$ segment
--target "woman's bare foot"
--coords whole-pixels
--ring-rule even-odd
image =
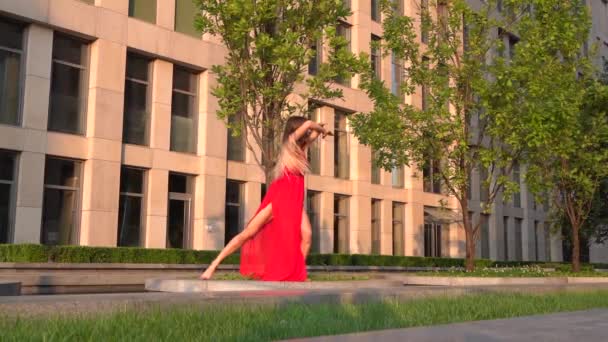
[[[216,266],[214,266],[213,264],[209,266],[199,277],[200,280],[209,280],[212,278],[213,274],[215,271]]]

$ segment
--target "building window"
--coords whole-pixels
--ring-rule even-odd
[[[95,0],[79,0],[90,5],[94,5],[95,4]]]
[[[481,258],[488,259],[490,258],[490,246],[489,231],[490,227],[489,226],[490,216],[483,214],[481,216],[482,223],[480,227],[481,231],[480,233],[481,239]]]
[[[513,182],[517,183],[518,190],[517,192],[513,194],[513,206],[517,208],[521,208],[521,184],[520,167],[518,163],[517,163],[513,165]]]
[[[123,166],[121,169],[120,184],[119,211],[118,223],[117,246],[143,246],[143,222],[144,188],[144,178],[145,170]]]
[[[489,197],[489,184],[488,173],[487,168],[486,168],[482,165],[480,165],[478,171],[479,169],[479,175],[480,201],[483,202],[487,202]]]
[[[421,16],[420,25],[421,25],[420,32],[421,42],[425,44],[428,44],[429,40],[429,32],[428,27],[427,27],[429,23],[426,22],[429,15],[429,1],[427,0],[421,0],[420,9],[421,7],[421,11],[420,18]]]
[[[372,41],[371,50],[371,64],[374,75],[377,79],[382,79],[381,66],[381,56],[380,41],[381,41],[380,37],[371,34],[371,43]]]
[[[199,38],[202,34],[194,27],[195,21],[195,16],[198,11],[198,9],[193,0],[175,0],[175,23],[174,30],[194,37]]]
[[[404,169],[403,165],[399,165],[401,166],[397,166],[393,167],[391,174],[392,178],[392,186],[396,188],[402,188],[405,186],[404,181]]]
[[[381,207],[382,201],[378,199],[371,199],[371,238],[372,244],[371,253],[375,255],[381,254]]]
[[[351,27],[348,23],[340,22],[337,27],[336,32],[337,35],[342,37],[346,40],[347,44],[346,43],[345,49],[350,52],[351,50]],[[351,86],[351,78],[349,77],[345,78],[339,77],[336,80],[336,82],[344,86],[349,87]]]
[[[394,51],[391,55],[391,91],[393,95],[401,97],[401,87],[403,79],[403,69],[401,60],[396,57]]]
[[[372,184],[381,184],[381,168],[377,165],[375,161],[377,157],[376,151],[372,151],[371,173],[371,180]]]
[[[15,184],[17,169],[17,154],[13,152],[3,151],[0,150],[0,244],[9,243],[12,239],[12,234],[15,204]]]
[[[349,197],[347,196],[335,194],[334,199],[334,253],[346,254],[349,250]]]
[[[335,177],[345,179],[349,179],[349,169],[350,153],[348,143],[347,120],[347,114],[341,111],[335,110],[334,144],[334,169]]]
[[[320,198],[321,194],[319,192],[313,191],[308,190],[306,194],[306,209],[311,225],[312,230],[311,253],[320,253],[320,240],[321,242],[320,233]]]
[[[126,66],[125,89],[124,111],[123,120],[123,142],[129,144],[144,145],[148,144],[150,112],[150,90],[151,92],[150,80],[151,60],[143,56],[132,53],[128,53]]]
[[[310,172],[313,174],[320,174],[321,158],[320,139],[317,139],[309,146],[308,151],[308,160],[310,168]],[[310,112],[309,120],[316,122],[320,122],[320,109],[316,108]]]
[[[347,9],[351,9],[351,0],[343,0],[344,7]]]
[[[166,248],[187,248],[190,240],[192,212],[192,199],[193,177],[174,173],[169,173],[169,200],[167,220]]]
[[[319,71],[320,65],[322,62],[322,44],[320,40],[311,46],[312,53],[312,57],[310,61],[309,62],[308,69],[308,73],[311,75],[317,75],[318,71]]]
[[[393,251],[393,255],[399,256],[403,256],[405,253],[405,233],[404,231],[405,227],[404,223],[405,209],[405,205],[402,203],[393,202],[392,207],[392,223]]]
[[[244,229],[243,209],[242,203],[243,201],[243,183],[241,182],[231,180],[227,180],[226,185],[226,197],[225,220],[225,245],[240,232]]]
[[[129,16],[135,18],[151,23],[156,23],[157,0],[129,0]]]
[[[429,108],[430,89],[429,88],[426,84],[423,84],[421,88],[421,109],[424,110],[428,110]],[[428,57],[423,57],[422,59],[422,63],[423,63],[426,69],[428,69],[430,61]]]
[[[371,18],[373,21],[380,22],[381,14],[380,4],[380,0],[371,0]]]
[[[539,223],[538,221],[534,221],[534,239],[535,261],[539,261],[539,242],[538,233]]]
[[[53,131],[75,134],[82,134],[84,127],[84,114],[86,106],[85,91],[87,80],[87,73],[86,66],[88,58],[88,49],[86,44],[79,40],[55,32],[53,43],[53,57],[51,80],[50,109],[48,120],[48,130]]]
[[[51,157],[47,157],[45,167],[43,205],[42,226],[41,243],[48,245],[64,245],[77,244],[78,240],[78,222],[77,218],[79,210],[82,163],[78,161]]]
[[[393,11],[398,14],[403,16],[404,12],[403,0],[393,0]]]
[[[20,117],[22,77],[23,45],[23,27],[0,18],[0,124],[18,125],[20,121]]]
[[[231,128],[228,128],[227,159],[232,161],[245,162],[246,128],[244,127],[240,127],[240,131],[238,136],[234,136],[235,129]],[[235,114],[237,115],[232,115],[228,118],[230,125],[236,126],[240,125],[241,114]]]
[[[442,253],[441,248],[441,240],[442,242],[441,234],[441,230],[442,226],[436,223],[426,222],[424,225],[424,257],[441,257]]]
[[[440,194],[441,192],[440,166],[438,161],[434,160],[429,160],[423,167],[423,191],[427,192]]]
[[[198,113],[197,106],[197,101],[198,75],[194,72],[184,68],[174,65],[173,74],[172,111],[171,120],[171,137],[170,145],[171,151],[191,153],[195,153],[196,138],[196,118]]]
[[[550,228],[545,226],[544,231],[544,239],[545,243],[544,247],[545,255],[545,261],[551,261],[551,235]]]
[[[503,216],[503,241],[504,255],[504,259],[505,261],[509,261],[509,240],[508,235],[509,217],[507,216]]]
[[[515,260],[517,261],[521,261],[523,260],[522,239],[522,219],[518,218],[515,218]]]

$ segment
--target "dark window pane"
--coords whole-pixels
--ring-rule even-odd
[[[192,96],[183,93],[173,92],[172,103],[172,115],[175,115],[183,117],[189,118],[193,117],[193,113],[195,112],[195,98]]]
[[[191,153],[194,152],[194,120],[183,116],[172,115],[171,120],[171,127],[170,150],[178,152],[187,152]]]
[[[126,80],[125,85],[125,98],[123,124],[123,142],[131,144],[146,145],[147,141],[148,117],[148,87],[143,84]]]
[[[45,169],[45,184],[48,185],[64,186],[69,187],[78,188],[80,183],[79,181],[80,173],[80,164],[81,163],[69,160],[52,158],[47,158]]]
[[[125,167],[121,168],[120,188],[120,192],[126,192],[130,193],[143,194],[143,183],[144,171],[140,169]]]
[[[381,14],[380,7],[380,0],[371,0],[371,16],[372,20],[377,21],[381,20],[380,19],[380,12]]]
[[[138,197],[125,196],[120,196],[119,211],[118,234],[118,240],[117,242],[118,246],[140,246],[141,218],[142,199]]]
[[[169,192],[178,193],[189,193],[188,188],[188,176],[176,174],[170,174],[169,177]]]
[[[8,152],[0,151],[0,180],[10,181],[14,180],[15,162],[15,154]]]
[[[240,232],[241,221],[240,218],[240,206],[226,206],[225,221],[225,245]]]
[[[86,51],[85,44],[79,41],[65,36],[60,34],[55,33],[53,44],[53,59],[59,60],[70,63],[78,65],[83,65],[86,58]]]
[[[0,19],[0,46],[13,49],[22,50],[23,40],[23,30],[22,26]]]
[[[156,16],[157,0],[129,0],[129,16],[143,20],[152,23],[156,23]]]
[[[12,186],[9,184],[0,184],[0,244],[9,242],[10,234],[10,216],[12,208],[11,204],[12,192]]]
[[[228,129],[228,144],[227,156],[228,160],[239,161],[245,161],[245,130],[241,130],[240,135],[238,136],[233,136],[233,129]],[[236,124],[236,120],[238,120],[238,115],[233,115],[228,118],[232,124]]]
[[[149,67],[150,60],[144,57],[140,56],[136,54],[129,53],[127,59],[126,74],[128,78],[134,78],[143,81],[148,81]]]
[[[0,50],[0,124],[10,124],[14,125],[18,123],[20,95],[21,65],[21,55],[16,53]]]
[[[226,195],[226,203],[235,204],[237,204],[241,202],[240,197],[241,187],[241,183],[229,180],[228,182],[227,180]]]
[[[196,37],[200,37],[201,33],[195,28],[194,23],[195,15],[198,10],[193,0],[176,0],[175,15],[175,31],[187,34]]]
[[[53,63],[52,73],[50,105],[50,109],[48,127],[49,130],[72,133],[79,133],[81,129],[81,94],[82,70],[80,69],[57,63]]]
[[[79,0],[90,5],[94,5],[95,4],[95,0]]]
[[[173,81],[173,89],[176,89],[192,93],[196,91],[196,75],[192,72],[191,72],[186,69],[180,67],[174,66]]]
[[[169,200],[169,206],[167,240],[166,248],[184,248],[184,234],[186,231],[188,212],[187,202],[180,200]]]
[[[52,189],[47,188],[44,192],[43,216],[41,240],[41,244],[54,245],[62,245],[75,244],[76,238],[75,213],[77,209],[77,191]]]

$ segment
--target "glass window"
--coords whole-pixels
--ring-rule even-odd
[[[392,178],[392,186],[398,188],[402,188],[405,186],[404,183],[404,169],[402,165],[398,166],[393,167],[391,174]]]
[[[349,197],[347,196],[335,194],[334,197],[334,253],[347,254],[349,251],[349,217],[348,213],[349,209]]]
[[[23,27],[0,18],[0,124],[4,124],[15,125],[19,124],[22,78],[23,42]]]
[[[307,212],[312,228],[312,236],[311,253],[319,253],[320,251],[320,199],[320,193],[315,191],[308,190],[306,194],[307,194],[306,203],[306,208]]]
[[[551,237],[550,228],[545,226],[544,231],[544,238],[545,246],[544,244],[545,257],[544,261],[551,261]]]
[[[169,197],[167,221],[167,231],[166,248],[187,248],[190,240],[192,212],[192,200],[193,178],[190,176],[174,173],[169,173]]]
[[[123,123],[123,142],[131,144],[144,145],[148,145],[148,138],[150,111],[150,78],[151,60],[145,57],[132,53],[128,53],[127,56],[125,86],[125,91]]]
[[[343,37],[347,42],[345,49],[350,52],[351,50],[351,27],[348,23],[340,22],[337,27],[336,31],[337,35]],[[350,77],[346,78],[338,77],[335,81],[343,86],[350,87],[351,83],[351,79]]]
[[[424,225],[424,257],[441,257],[442,253],[441,248],[442,234],[441,230],[442,226],[440,224],[427,222]]]
[[[95,0],[79,0],[90,5],[94,5],[95,4]]]
[[[489,229],[490,229],[489,225],[490,217],[487,215],[481,215],[481,217],[482,223],[480,227],[481,231],[480,233],[481,239],[481,258],[488,259],[490,258],[490,252],[489,233]]]
[[[84,126],[84,114],[86,106],[85,93],[87,72],[86,68],[87,60],[87,45],[81,41],[55,32],[53,43],[53,58],[51,80],[50,111],[48,121],[48,130],[76,134],[82,134]]]
[[[504,259],[505,261],[509,261],[509,239],[508,235],[509,227],[509,217],[504,215],[503,220],[503,239]]]
[[[311,75],[315,75],[318,73],[322,59],[322,46],[321,41],[317,41],[316,43],[311,46],[311,48],[313,51],[313,55],[310,61],[309,62],[308,69],[308,73]]]
[[[198,75],[193,71],[174,65],[173,80],[172,110],[171,123],[171,151],[193,153],[195,152],[196,136],[196,118],[198,113],[197,106],[197,91]]]
[[[143,191],[144,185],[144,170],[128,167],[122,167],[121,171],[120,186],[119,208],[117,246],[142,246],[143,233],[142,224],[142,212],[144,195]]]
[[[403,256],[405,253],[404,247],[405,241],[405,227],[404,223],[405,209],[405,205],[402,203],[393,202],[392,209],[392,215],[393,219],[392,223],[393,237],[393,255]]]
[[[350,165],[349,166],[350,154],[348,142],[347,121],[347,114],[341,111],[335,110],[334,144],[334,169],[335,177],[345,179],[349,179],[349,171]]]
[[[480,201],[485,202],[488,200],[489,196],[488,171],[486,170],[488,169],[481,165],[478,167],[479,173],[479,177],[480,197]]]
[[[380,0],[371,0],[371,17],[373,21],[379,22],[381,17],[380,2]]]
[[[401,60],[396,57],[394,53],[391,56],[391,92],[396,96],[401,96],[401,87],[403,79],[403,69]]]
[[[321,155],[320,144],[320,139],[316,139],[309,147],[308,150],[308,160],[310,167],[310,172],[313,174],[320,174]],[[311,111],[309,115],[310,115],[309,119],[316,122],[320,122],[320,110],[321,109],[317,108]]]
[[[16,177],[16,168],[17,160],[16,153],[0,150],[0,244],[9,243],[12,238],[12,234],[14,213]]]
[[[372,184],[381,184],[381,169],[380,167],[376,165],[375,161],[376,157],[376,152],[372,151],[371,175],[371,180]]]
[[[427,0],[421,0],[421,5],[420,3],[421,9],[421,32],[420,34],[421,38],[421,42],[427,44],[429,41],[429,33],[426,21],[426,19],[429,14],[429,1]]]
[[[372,225],[371,236],[372,246],[371,250],[372,254],[378,255],[381,254],[381,207],[382,201],[378,199],[371,199],[371,227]]]
[[[351,9],[351,0],[343,0],[344,7],[348,9]]]
[[[226,186],[226,197],[225,220],[225,245],[240,232],[244,229],[243,209],[242,206],[243,184],[244,183],[227,179]]]
[[[195,21],[195,16],[198,10],[198,9],[193,0],[176,0],[175,5],[175,31],[190,35],[197,38],[201,37],[201,33],[196,29],[194,25]]]
[[[538,221],[534,221],[534,247],[535,259],[533,260],[538,261],[539,259],[539,242],[538,233],[539,223]]]
[[[228,127],[228,133],[227,156],[228,160],[243,162],[245,159],[246,132],[245,127],[242,127],[239,136],[233,136],[234,130]],[[240,119],[241,115],[239,114],[229,116],[229,121],[231,125],[236,125]]]
[[[513,180],[518,186],[518,190],[517,192],[513,194],[513,206],[517,208],[521,208],[521,182],[520,167],[517,163],[513,165]]]
[[[152,23],[156,23],[156,18],[157,0],[129,0],[129,16],[135,18],[146,21]]]
[[[372,44],[371,51],[371,57],[370,55],[372,69],[376,78],[380,79],[382,78],[381,69],[381,51],[379,46],[381,39],[375,35],[371,35],[371,40]]]
[[[515,218],[515,260],[517,261],[521,261],[523,260],[522,239],[522,225],[523,221],[519,218]]]
[[[82,166],[82,162],[71,160],[51,157],[47,157],[45,168],[42,225],[41,243],[48,245],[69,245],[78,243],[78,222],[77,217],[79,212],[80,198],[80,183]]]
[[[442,193],[441,184],[440,166],[438,161],[434,160],[429,160],[423,167],[423,188],[425,192],[437,193],[438,194]]]

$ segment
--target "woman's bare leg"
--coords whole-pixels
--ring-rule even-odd
[[[306,211],[303,211],[302,217],[301,228],[301,235],[302,239],[301,246],[302,254],[305,261],[308,254],[311,246],[312,230],[311,224]]]
[[[232,239],[224,248],[216,258],[199,278],[205,280],[210,279],[218,265],[227,257],[239,249],[244,243],[255,235],[261,227],[263,227],[266,223],[272,219],[272,204],[270,204],[263,209],[251,220],[246,228]]]

